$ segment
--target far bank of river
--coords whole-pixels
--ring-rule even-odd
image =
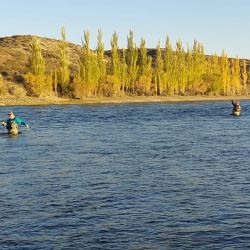
[[[0,106],[5,106],[28,105],[47,105],[56,104],[60,105],[75,104],[107,104],[136,103],[142,103],[165,102],[182,102],[205,101],[214,101],[249,100],[250,98],[249,96],[239,96],[235,97],[231,96],[133,96],[111,97],[102,97],[78,99],[71,99],[55,97],[23,97],[19,98],[11,96],[6,96],[4,97],[0,97]]]

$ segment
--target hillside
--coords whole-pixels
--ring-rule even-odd
[[[29,67],[30,45],[33,37],[29,35],[16,35],[16,36],[0,38],[0,73],[8,87],[8,91],[4,93],[0,93],[1,96],[10,95],[14,97],[25,97],[27,93],[23,87],[25,82],[24,75],[29,71]],[[47,38],[37,37],[40,43],[42,54],[46,62],[46,69],[49,73],[53,69],[59,69],[59,45],[60,41],[58,40]],[[69,65],[72,76],[76,75],[78,68],[78,63],[81,46],[72,43],[68,43],[68,48],[70,63]],[[199,81],[197,86],[195,86],[197,91],[184,93],[186,95],[207,94],[201,89],[205,86],[203,81],[201,86]],[[112,78],[109,78],[102,87],[105,93],[107,86],[111,89],[111,93],[113,93],[114,83]],[[153,61],[153,65],[155,65],[156,53],[156,49],[147,49],[146,53],[152,57]],[[157,91],[152,92],[152,88],[159,88],[155,82],[149,91],[143,95],[160,95]],[[248,90],[241,94],[248,95],[250,90],[250,80],[248,76],[247,84]],[[209,85],[213,84],[214,79],[210,78],[206,84],[205,89],[209,89]],[[111,50],[105,51],[105,56],[108,62],[111,55]],[[178,70],[175,73],[177,76],[181,74],[183,69],[180,63]],[[250,70],[250,60],[246,60],[248,73]],[[115,97],[113,94],[103,94],[99,96],[107,97],[110,96]],[[243,67],[243,59],[240,59],[239,66]],[[126,94],[124,91],[122,95],[132,95],[129,91]],[[219,95],[216,92],[211,95]],[[206,55],[207,60],[210,55]],[[95,95],[90,96],[88,97],[95,97]],[[229,62],[233,60],[229,58]],[[186,70],[190,70],[187,66]],[[179,94],[183,96],[183,92]],[[119,93],[115,96],[119,97]],[[162,94],[168,96],[170,94]],[[162,55],[164,51],[162,48]]]
[[[29,47],[33,36],[26,36],[16,36],[0,38],[0,72],[6,80],[17,82],[22,81],[22,75],[28,71],[29,60],[28,60],[30,51]],[[39,39],[42,50],[43,55],[46,61],[47,66],[48,70],[58,67],[59,57],[59,50],[58,46],[60,41],[54,39],[44,38],[39,37]],[[78,55],[80,51],[80,46],[70,43],[69,44],[70,68],[72,72],[76,72],[77,68]]]
[[[16,35],[16,36],[0,38],[0,72],[6,80],[17,82],[22,82],[22,75],[28,71],[28,67],[29,63],[28,60],[30,51],[29,47],[31,42],[32,36],[26,35]],[[59,40],[47,38],[38,37],[41,45],[43,55],[46,61],[48,71],[51,68],[58,68],[59,59]],[[77,72],[77,64],[79,57],[81,46],[70,43],[69,44],[70,69],[73,73]],[[148,49],[148,53],[154,60],[156,53],[156,49]],[[105,53],[108,58],[110,55],[110,51],[106,51]],[[250,60],[247,60],[247,67],[250,68]]]
[[[29,64],[29,57],[30,51],[29,47],[32,40],[32,36],[28,35],[15,35],[17,36],[6,37],[0,38],[0,72],[6,80],[17,82],[22,81],[22,75],[27,73]],[[59,45],[60,41],[58,40],[47,38],[37,37],[39,40],[42,49],[42,53],[46,61],[47,69],[50,70],[50,68],[58,68],[59,58]],[[81,47],[80,45],[76,45],[72,43],[68,43],[70,62],[70,69],[72,73],[77,73],[77,64]],[[155,49],[148,49],[148,54],[154,57],[155,55]],[[107,50],[105,53],[108,59],[110,56],[110,50]]]

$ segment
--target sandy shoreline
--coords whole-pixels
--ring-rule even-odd
[[[212,101],[227,101],[234,100],[250,100],[250,96],[239,96],[235,97],[229,96],[141,96],[129,97],[129,96],[109,98],[87,98],[79,100],[77,99],[70,99],[54,97],[39,98],[29,97],[25,97],[19,98],[11,96],[4,97],[0,97],[0,106],[37,105],[55,105],[53,104],[62,105],[71,105],[76,104],[80,105],[87,104],[111,104],[134,103],[144,103],[167,102],[189,102]]]

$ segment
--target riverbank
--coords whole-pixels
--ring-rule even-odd
[[[136,96],[132,97],[128,96],[118,97],[111,97],[103,98],[105,97],[95,98],[75,99],[71,99],[55,97],[41,97],[37,98],[33,97],[23,97],[19,98],[12,96],[7,96],[3,97],[0,97],[0,106],[5,106],[28,105],[50,105],[55,104],[53,105],[87,104],[107,104],[136,103],[143,103],[166,102],[187,102],[210,101],[214,101],[241,100],[249,100],[250,98],[249,96],[241,96],[237,97],[227,96]]]

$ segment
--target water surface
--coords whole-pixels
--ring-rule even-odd
[[[241,102],[243,114],[239,117],[230,116],[231,106],[230,102],[205,102],[165,104],[85,105],[12,107],[10,108],[31,125],[31,130],[24,130],[22,135],[12,137],[0,134],[0,213],[0,249],[245,249],[250,247],[250,116],[249,101]],[[1,107],[0,116],[3,120],[9,111],[10,107]]]

